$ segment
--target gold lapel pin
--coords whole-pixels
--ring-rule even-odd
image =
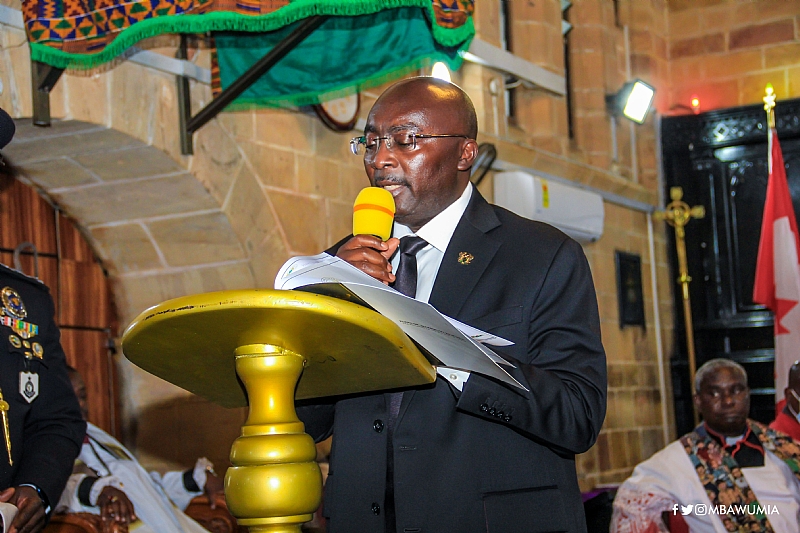
[[[471,263],[474,258],[475,257],[471,254],[467,252],[460,252],[458,258],[458,263],[463,265],[467,265]]]

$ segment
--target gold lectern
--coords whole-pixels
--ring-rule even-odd
[[[297,416],[293,400],[371,391],[432,383],[437,375],[433,366],[398,326],[373,310],[347,301],[299,291],[245,290],[201,294],[167,301],[142,312],[124,332],[122,344],[124,355],[142,369],[225,407],[250,406],[248,417],[231,450],[231,464],[225,478],[226,499],[231,513],[252,531],[267,533],[299,533],[301,524],[310,520],[320,502],[322,486],[314,443]]]

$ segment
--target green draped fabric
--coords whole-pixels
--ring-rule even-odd
[[[409,7],[386,10],[374,14],[350,17],[332,17],[301,43],[236,100],[228,109],[254,106],[307,105],[342,96],[384,83],[437,61],[445,61],[452,70],[456,70],[462,61],[458,50],[468,47],[469,39],[462,41],[459,46],[444,47],[434,39],[430,22],[424,9]],[[215,34],[221,86],[226,88],[297,26],[291,25],[274,32],[255,34],[236,32],[220,32]]]

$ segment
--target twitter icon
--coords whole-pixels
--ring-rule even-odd
[[[685,506],[683,505],[680,506],[682,515],[687,515],[691,513],[693,508],[693,504],[690,504]]]

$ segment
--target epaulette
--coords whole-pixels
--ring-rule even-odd
[[[38,288],[49,292],[49,288],[39,279],[12,268],[4,264],[0,263],[0,273],[6,274],[10,276],[14,277],[32,284]]]

